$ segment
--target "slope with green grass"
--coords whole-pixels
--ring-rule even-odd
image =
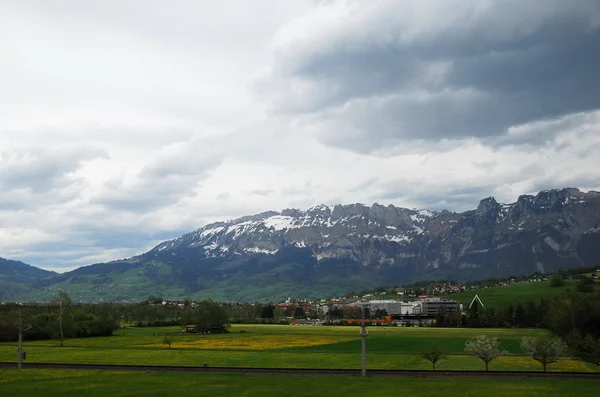
[[[477,294],[486,307],[492,307],[496,309],[504,309],[519,302],[524,303],[528,301],[540,301],[542,298],[547,300],[562,296],[568,291],[575,291],[577,280],[566,280],[565,286],[559,287],[552,287],[549,281],[543,281],[512,284],[503,286],[475,289],[448,295],[448,299],[454,299],[460,302],[467,307]]]

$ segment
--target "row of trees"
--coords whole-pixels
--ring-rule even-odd
[[[121,317],[123,323],[138,326],[152,326],[175,325],[181,324],[182,313],[198,304],[190,299],[186,299],[176,304],[170,303],[163,305],[162,298],[151,296],[146,301],[139,304],[110,304],[113,310],[117,311]],[[219,307],[225,312],[230,322],[235,324],[242,323],[246,324],[253,323],[284,323],[288,317],[299,318],[318,318],[319,314],[312,310],[307,314],[300,306],[292,305],[282,308],[269,303],[218,303]]]
[[[600,360],[600,294],[576,292],[568,292],[563,297],[551,300],[542,300],[538,302],[517,303],[515,306],[511,305],[505,309],[497,310],[492,308],[484,309],[475,302],[467,311],[466,315],[462,319],[462,325],[469,327],[528,327],[545,328],[550,330],[559,337],[575,352],[583,358],[597,362]],[[441,324],[448,323],[448,316],[443,312],[438,315],[444,318]]]
[[[73,303],[68,295],[63,292],[59,292],[50,304],[30,304],[26,305],[14,304],[0,305],[0,341],[15,341],[18,337],[18,322],[19,312],[22,313],[24,327],[27,331],[24,336],[28,340],[43,339],[59,339],[61,347],[65,338],[112,335],[113,331],[121,325],[154,326],[173,325],[194,325],[199,332],[225,332],[230,325],[230,318],[225,306],[210,300],[182,306],[172,305],[149,305],[144,303],[130,304],[91,304]]]
[[[567,347],[563,341],[557,337],[523,337],[521,341],[521,347],[524,353],[542,364],[545,373],[549,364],[556,363],[567,351]],[[478,358],[484,362],[486,371],[489,371],[489,363],[498,358],[509,354],[506,351],[502,350],[497,339],[483,335],[479,335],[474,339],[466,342],[465,352]],[[421,353],[421,357],[431,362],[435,371],[437,362],[447,357],[447,353],[443,350],[435,342],[426,348]]]
[[[553,301],[541,299],[539,302],[529,301],[525,303],[518,302],[514,305],[510,304],[506,309],[482,308],[476,300],[467,310],[466,314],[461,320],[461,325],[470,328],[487,328],[510,327],[521,327],[525,328],[545,326],[547,314]]]
[[[230,321],[227,311],[219,304],[211,300],[199,302],[197,305],[186,307],[182,310],[181,317],[181,325],[194,325],[199,332],[225,332],[230,326]]]
[[[18,339],[18,333],[19,313],[23,319],[23,327],[26,331],[24,337],[29,340],[42,339],[59,339],[62,347],[64,338],[99,336],[111,335],[118,326],[117,318],[109,314],[100,314],[95,311],[92,305],[74,305],[66,293],[60,292],[50,304],[25,305],[11,304],[0,305],[0,341],[14,341]]]

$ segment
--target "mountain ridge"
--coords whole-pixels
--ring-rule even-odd
[[[11,260],[0,257],[0,299],[13,298],[17,297],[27,292],[31,288],[39,284],[44,280],[58,274],[57,273],[39,268],[19,261]]]
[[[384,284],[409,282],[424,278],[470,279],[553,271],[563,268],[600,264],[600,193],[593,191],[585,193],[575,188],[542,191],[535,195],[521,195],[514,203],[503,204],[490,197],[481,200],[476,208],[462,213],[411,209],[379,204],[319,205],[306,210],[290,209],[268,211],[223,222],[211,223],[175,239],[162,242],[147,252],[127,259],[82,267],[46,280],[44,292],[34,296],[46,300],[48,293],[57,288],[70,289],[90,299],[145,299],[150,293],[171,297],[210,297],[221,300],[271,300],[289,296],[308,297],[330,296]]]

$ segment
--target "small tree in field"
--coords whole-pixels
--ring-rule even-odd
[[[165,335],[163,339],[163,344],[164,344],[168,345],[169,348],[171,348],[171,344],[175,342],[175,338],[171,335]]]
[[[436,366],[437,361],[447,358],[447,354],[441,349],[437,343],[433,343],[428,345],[425,349],[421,351],[421,357],[431,362],[434,370]]]
[[[557,337],[526,337],[528,336],[522,338],[521,343],[521,347],[524,352],[532,358],[542,364],[544,373],[547,369],[547,365],[557,362],[561,356],[565,354],[567,350],[566,345]]]
[[[473,355],[485,362],[485,370],[489,371],[489,363],[493,360],[504,355],[509,354],[505,351],[500,350],[500,346],[497,338],[490,338],[484,335],[479,335],[474,339],[466,342],[465,350],[467,354]]]
[[[59,291],[55,297],[53,298],[52,303],[57,306],[58,311],[57,315],[59,331],[60,342],[60,346],[63,347],[64,333],[64,326],[67,321],[72,303],[71,299],[67,293],[63,291]]]

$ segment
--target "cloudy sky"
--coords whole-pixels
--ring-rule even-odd
[[[0,256],[58,271],[138,254],[165,239],[172,238],[211,222],[273,209],[356,202],[461,211],[475,207],[480,199],[493,195],[501,202],[512,202],[521,194],[569,186],[600,191],[600,2],[596,0],[442,0],[438,1],[232,0],[0,0]]]

